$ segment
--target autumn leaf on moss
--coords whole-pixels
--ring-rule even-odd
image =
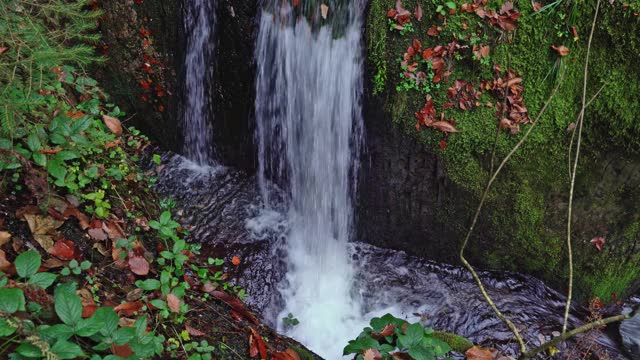
[[[103,115],[103,120],[105,124],[109,129],[109,130],[117,136],[121,136],[123,131],[122,127],[121,122],[117,119],[108,115]]]
[[[558,46],[552,45],[551,48],[562,57],[568,56],[570,52],[570,51],[566,46],[562,45]]]
[[[180,308],[181,302],[175,294],[171,293],[167,295],[167,303],[170,310],[177,313],[180,312]]]

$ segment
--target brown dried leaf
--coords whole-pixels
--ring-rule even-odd
[[[75,245],[72,241],[68,240],[60,240],[56,241],[54,245],[48,249],[47,248],[48,253],[57,257],[62,260],[72,260],[75,255]]]
[[[117,119],[113,117],[107,115],[103,115],[103,120],[105,124],[109,129],[109,130],[117,136],[121,136],[123,131],[122,126],[120,120]]]
[[[376,349],[375,348],[371,348],[364,351],[364,360],[382,360],[382,356],[380,352]]]
[[[89,229],[88,232],[89,236],[94,240],[98,241],[102,241],[107,240],[107,234],[101,229],[103,228],[98,228],[96,229]]]
[[[203,332],[199,330],[188,325],[185,325],[185,328],[188,333],[192,336],[206,336],[206,333]]]
[[[13,264],[7,260],[6,259],[6,255],[4,251],[0,249],[0,271],[6,272],[11,266]]]
[[[56,229],[64,223],[49,216],[43,217],[43,216],[28,214],[24,214],[24,217],[28,224],[34,238],[45,250],[50,248],[54,245],[53,240],[53,235],[57,233]]]
[[[181,303],[177,296],[175,294],[171,293],[167,295],[167,303],[170,310],[177,313],[180,312],[180,307]]]
[[[120,345],[112,344],[111,346],[111,350],[113,354],[122,358],[126,358],[134,354],[132,350],[128,344]]]
[[[114,311],[118,313],[121,316],[130,316],[134,315],[140,311],[144,305],[144,303],[140,301],[135,301],[133,302],[126,302],[119,305],[114,308]]]
[[[9,232],[5,231],[0,231],[0,246],[1,246],[9,242],[11,238],[11,234]]]

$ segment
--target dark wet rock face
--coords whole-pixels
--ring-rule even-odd
[[[154,168],[158,175],[157,191],[174,197],[178,202],[178,214],[185,225],[190,227],[191,239],[203,243],[203,256],[224,257],[228,262],[233,255],[241,258],[240,266],[228,266],[227,271],[249,293],[248,304],[263,315],[267,323],[275,327],[277,323],[276,315],[282,310],[283,302],[278,290],[285,278],[287,267],[284,243],[288,231],[283,209],[268,212],[262,211],[255,178],[230,168],[218,167],[200,168],[176,155],[166,154],[163,158],[163,165]],[[357,270],[353,292],[363,305],[363,320],[387,312],[413,321],[420,321],[436,329],[458,333],[482,345],[496,347],[508,354],[514,354],[516,347],[509,331],[485,302],[470,274],[462,267],[441,264],[409,255],[402,251],[383,249],[365,243],[352,243],[349,249],[352,262]],[[499,308],[517,324],[527,328],[522,332],[530,347],[539,344],[542,338],[549,340],[561,327],[565,299],[562,295],[546,286],[534,277],[509,272],[481,272],[480,277]],[[613,358],[624,358],[615,342],[601,333],[594,333],[599,348],[610,353]],[[587,315],[586,310],[577,307],[572,311],[571,326],[578,326]],[[623,334],[636,334],[633,324],[624,324]]]
[[[135,126],[167,148],[177,151],[181,149],[182,137],[179,129],[179,81],[184,47],[182,31],[181,0],[165,0],[137,2],[133,0],[106,0],[99,2],[104,14],[100,27],[104,44],[102,50],[107,59],[105,66],[96,69],[97,76],[114,102],[126,113],[127,124]]]

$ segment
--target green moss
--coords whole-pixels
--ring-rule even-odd
[[[387,79],[387,61],[385,57],[387,38],[386,18],[376,15],[381,13],[386,14],[386,6],[384,0],[372,0],[370,4],[370,10],[368,20],[369,25],[367,29],[369,60],[374,67],[373,85],[374,83],[373,94],[375,95],[383,92]]]
[[[510,41],[494,28],[482,23],[474,13],[448,15],[446,27],[437,18],[435,8],[445,2],[434,0],[403,0],[403,6],[410,10],[421,4],[424,15],[421,22],[412,19],[416,32],[404,36],[386,27],[386,10],[393,7],[394,1],[374,0],[368,15],[369,55],[373,64],[377,64],[383,51],[387,74],[385,109],[394,123],[443,158],[449,178],[478,199],[487,181],[498,119],[493,108],[481,107],[472,111],[446,110],[445,117],[454,119],[459,132],[448,136],[431,129],[415,130],[415,113],[424,105],[424,95],[417,92],[395,92],[401,71],[398,61],[414,38],[422,42],[423,48],[446,44],[454,38],[461,39],[480,30],[484,33],[476,40],[491,46],[490,61],[512,69],[523,78],[525,104],[531,118],[535,118],[557,84],[562,79],[559,90],[526,143],[516,152],[495,183],[483,216],[489,234],[481,237],[490,241],[472,241],[469,251],[479,265],[530,272],[560,285],[566,280],[566,204],[569,174],[568,148],[571,136],[566,130],[570,123],[575,122],[581,103],[586,46],[595,6],[595,2],[565,1],[553,11],[534,13],[529,2],[517,3],[521,14],[516,32],[512,34]],[[585,296],[629,289],[639,275],[637,270],[629,268],[638,260],[621,261],[623,245],[615,246],[610,256],[593,259],[593,248],[586,240],[598,233],[598,226],[610,229],[609,236],[617,236],[628,219],[608,210],[623,203],[629,209],[638,207],[626,203],[640,202],[640,194],[615,183],[601,185],[602,174],[591,170],[610,160],[605,156],[613,149],[624,152],[619,156],[628,157],[640,150],[640,102],[636,99],[640,91],[640,70],[628,59],[637,57],[640,52],[640,19],[620,5],[603,2],[591,52],[587,100],[605,84],[600,96],[588,107],[585,117],[583,152],[580,165],[581,174],[576,190],[578,214],[586,218],[574,226],[577,232],[574,236],[577,286]],[[456,78],[476,83],[492,77],[491,66],[463,59],[454,61],[452,76],[438,89],[433,89],[431,94],[438,110],[446,100],[446,90]],[[522,125],[519,135],[501,134],[496,145],[496,164],[500,161],[521,138],[529,125]],[[459,223],[460,212],[442,209],[443,224]],[[570,48],[570,55],[560,59],[550,46],[562,44]],[[426,31],[436,23],[443,26],[439,37],[427,36]],[[581,203],[581,197],[603,198],[596,204]],[[504,1],[492,0],[487,7],[499,8]],[[575,42],[569,28],[576,26],[579,37]],[[483,94],[482,103],[495,100],[487,94]],[[441,139],[448,143],[444,152],[439,147]],[[621,244],[634,243],[628,236]],[[461,237],[465,228],[456,229]],[[596,191],[595,186],[606,187]]]
[[[315,360],[317,357],[312,353],[311,352],[304,348],[293,345],[291,345],[291,347],[299,356],[300,354],[301,359],[306,360]]]
[[[467,339],[452,333],[438,331],[434,331],[433,334],[434,337],[445,342],[455,351],[461,353],[465,353],[469,348],[473,347],[473,343]]]

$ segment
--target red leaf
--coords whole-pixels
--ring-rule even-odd
[[[74,243],[69,240],[62,240],[55,242],[54,246],[48,250],[49,253],[63,260],[70,260],[74,258]]]
[[[440,144],[440,148],[443,150],[445,150],[447,146],[447,144],[446,140],[441,140],[439,144]]]
[[[212,296],[224,302],[234,310],[248,320],[257,325],[261,323],[251,314],[245,309],[244,304],[240,300],[233,296],[218,290],[215,290],[207,292]]]
[[[175,294],[171,293],[167,295],[167,302],[168,306],[172,311],[177,313],[180,312],[180,307],[181,303],[177,296]]]
[[[120,345],[112,344],[111,346],[111,350],[113,354],[122,358],[126,358],[134,354],[132,350],[128,344]]]
[[[132,302],[129,302],[123,303],[115,307],[114,310],[116,312],[121,316],[130,316],[134,315],[141,310],[144,305],[141,301],[136,301]]]
[[[0,55],[1,55],[6,52],[9,48],[7,47],[0,47]]]
[[[427,34],[430,36],[434,36],[432,37],[438,36],[439,32],[439,31],[436,25],[435,25],[428,29]]]
[[[138,275],[147,275],[150,267],[149,264],[145,258],[141,256],[131,256],[133,257],[129,257],[128,264],[132,272]]]
[[[562,57],[569,55],[570,51],[568,48],[562,45],[555,47],[557,46],[552,45],[551,48],[555,51]]]
[[[232,264],[235,266],[239,266],[241,262],[240,258],[237,256],[233,256],[232,260]]]
[[[250,329],[252,334],[250,338],[251,339],[253,339],[253,343],[254,344],[250,344],[250,351],[252,355],[254,352],[254,346],[258,351],[262,360],[266,360],[267,358],[267,353],[266,344],[260,335],[255,329],[251,327]],[[252,357],[257,355],[257,351],[256,353]]]
[[[598,251],[602,251],[603,247],[604,247],[605,241],[604,237],[598,236],[599,237],[595,237],[589,242],[594,245]]]
[[[382,360],[382,356],[380,352],[376,349],[375,348],[371,348],[364,351],[364,360]]]

